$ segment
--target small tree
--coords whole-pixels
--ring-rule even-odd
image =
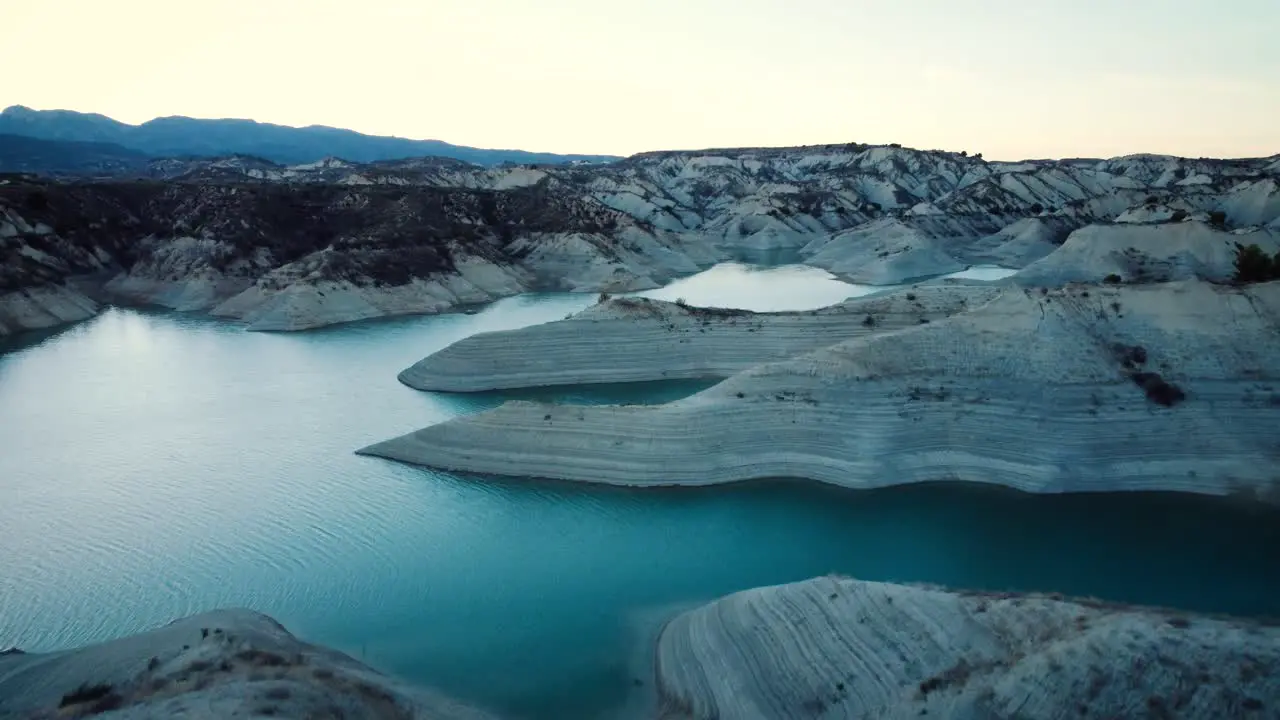
[[[1246,283],[1263,282],[1275,279],[1280,279],[1280,265],[1275,261],[1280,260],[1280,252],[1276,258],[1269,257],[1256,243],[1246,246],[1236,242],[1236,254],[1234,262],[1235,272],[1234,280],[1239,283]]]

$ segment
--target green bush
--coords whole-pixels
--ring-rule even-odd
[[[1265,282],[1271,280],[1280,279],[1280,251],[1274,258],[1269,256],[1256,244],[1245,246],[1236,242],[1236,254],[1234,262],[1235,272],[1234,280],[1239,283]]]

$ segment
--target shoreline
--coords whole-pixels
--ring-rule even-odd
[[[1184,281],[1148,286],[1077,286],[1055,291],[1003,288],[994,300],[936,322],[871,332],[787,359],[754,365],[693,396],[658,406],[567,406],[516,401],[361,448],[356,453],[452,471],[641,486],[714,484],[768,477],[796,477],[859,488],[942,479],[997,483],[1025,491],[1166,490],[1220,495],[1253,492],[1264,500],[1280,501],[1280,489],[1266,468],[1275,442],[1269,430],[1275,391],[1268,378],[1280,378],[1280,343],[1276,332],[1280,282],[1238,288]],[[572,319],[487,338],[511,346],[507,338],[562,333],[610,307],[598,306]],[[601,363],[612,374],[609,356],[585,353],[577,380]],[[653,372],[664,354],[641,355]],[[562,374],[564,363],[552,357],[550,372]],[[485,335],[460,343],[487,347]],[[1026,338],[1043,334],[1045,341],[1028,347]],[[1021,440],[1054,437],[1053,443]]]

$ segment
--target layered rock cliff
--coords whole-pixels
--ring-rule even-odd
[[[925,286],[879,296],[854,299],[814,311],[762,313],[729,309],[701,308],[644,298],[612,298],[564,320],[514,330],[483,333],[466,338],[426,358],[399,374],[400,381],[419,390],[462,392],[567,385],[685,379],[725,378],[761,363],[777,361],[863,335],[927,323],[985,303],[1000,291],[992,286]]]
[[[680,615],[667,625],[658,642],[656,670],[666,718],[956,718],[1176,718],[1197,719],[1276,717],[1280,709],[1280,629],[1249,621],[1188,616],[1171,611],[1033,595],[950,592],[937,589],[830,577],[742,592]]]

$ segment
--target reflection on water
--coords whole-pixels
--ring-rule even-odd
[[[692,304],[710,307],[739,308],[757,311],[810,310],[835,304],[849,297],[867,294],[884,288],[850,284],[837,279],[826,270],[800,265],[765,268],[737,263],[722,263],[701,273],[675,281],[662,288],[636,293],[641,296],[670,301],[682,299]]]
[[[338,647],[387,671],[526,718],[603,718],[634,685],[639,622],[661,608],[750,587],[839,572],[870,579],[922,581],[992,589],[1035,589],[1217,611],[1280,615],[1280,514],[1207,499],[1160,495],[1033,497],[983,488],[934,486],[856,493],[791,481],[686,490],[632,490],[516,480],[476,481],[352,454],[364,445],[501,402],[503,393],[462,396],[416,392],[397,383],[395,373],[429,353],[474,332],[555,320],[594,301],[590,296],[542,295],[507,299],[477,313],[361,323],[301,334],[252,334],[235,325],[183,315],[114,310],[61,334],[29,340],[0,361],[0,644],[42,650],[115,637],[213,607],[246,606],[270,613],[309,640]],[[641,402],[680,397],[700,384],[570,388],[531,394],[580,402]],[[799,291],[792,274],[752,273],[757,282]]]
[[[942,279],[965,279],[991,281],[1000,280],[1015,274],[1018,270],[992,265],[973,265],[964,270],[941,276]]]
[[[904,286],[877,286],[846,283],[823,269],[802,265],[760,266],[732,262],[720,264],[698,274],[677,280],[662,288],[634,294],[669,301],[684,300],[691,304],[711,307],[740,308],[757,311],[808,310],[829,306],[849,298],[888,292]],[[999,280],[1014,274],[1016,270],[996,266],[976,265],[961,271],[941,276],[937,279],[963,279],[985,281]]]

